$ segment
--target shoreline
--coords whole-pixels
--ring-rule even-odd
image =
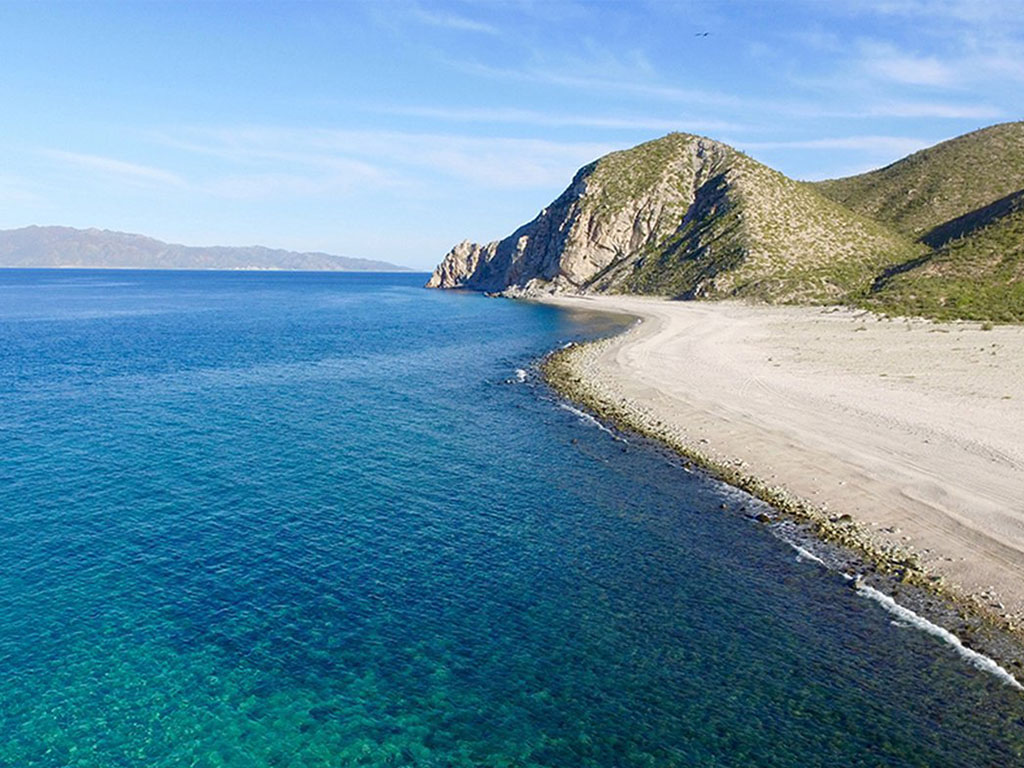
[[[940,324],[925,320],[886,320],[862,311],[830,307],[782,307],[611,296],[583,297],[557,296],[541,300],[565,308],[633,316],[639,321],[618,335],[553,351],[541,365],[549,386],[606,422],[652,439],[717,478],[767,503],[811,537],[846,552],[844,570],[901,602],[1024,677],[1024,459],[1013,453],[1016,423],[1024,436],[1024,398],[998,395],[1024,366],[1024,327],[1000,327],[995,334],[972,323]],[[973,366],[941,382],[879,370],[897,360],[931,373],[963,362],[950,353],[967,350],[984,365],[983,353],[1008,342],[1010,361],[999,361],[1005,370]],[[995,489],[974,501],[975,484],[995,478]],[[1003,425],[1010,431],[1008,449],[991,435]],[[857,398],[867,398],[868,408],[854,408]],[[893,408],[900,418],[882,418]],[[974,391],[955,389],[966,382]]]

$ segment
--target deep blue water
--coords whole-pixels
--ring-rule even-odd
[[[609,331],[612,322],[533,305],[420,289],[423,276],[382,275],[31,271],[1,270],[0,280],[0,766],[1008,766],[1024,764],[1024,699],[1012,688],[967,664],[932,636],[908,627],[742,515],[719,509],[738,504],[737,492],[676,466],[655,450],[621,442],[558,404],[531,373],[521,382],[515,373],[561,342]]]

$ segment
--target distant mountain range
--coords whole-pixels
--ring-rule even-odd
[[[1024,122],[995,125],[923,150],[882,169],[854,177],[814,183],[794,181],[725,144],[707,138],[678,133],[600,158],[579,171],[566,191],[534,219],[503,240],[484,245],[464,242],[454,247],[434,271],[429,287],[459,287],[517,295],[558,292],[654,294],[687,299],[742,297],[778,303],[840,303],[861,305],[889,313],[1024,322]]]
[[[318,252],[302,253],[256,246],[240,247],[195,247],[165,243],[142,235],[95,229],[84,230],[53,226],[32,226],[24,228],[0,231],[0,267],[48,267],[223,270],[370,271],[394,272],[411,270],[388,262],[337,256]]]

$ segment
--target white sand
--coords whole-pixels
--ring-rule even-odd
[[[924,566],[967,594],[981,596],[1004,614],[1024,619],[1024,327],[999,326],[985,332],[979,323],[936,324],[926,321],[881,320],[865,312],[833,308],[757,307],[734,303],[677,302],[629,297],[559,297],[550,301],[569,307],[625,312],[643,318],[643,323],[583,356],[581,373],[611,400],[627,399],[699,450],[719,461],[743,462],[745,471],[838,514],[846,513],[869,528],[877,542],[895,544],[918,554]]]

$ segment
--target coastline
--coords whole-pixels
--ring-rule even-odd
[[[754,306],[732,302],[686,302],[623,296],[556,296],[541,301],[567,308],[631,315],[639,321],[619,335],[553,352],[544,362],[544,376],[555,390],[616,426],[652,438],[722,480],[762,500],[814,536],[852,555],[847,570],[889,594],[897,592],[928,618],[1022,674],[1024,663],[1024,390],[1024,328],[881,318],[864,311],[831,307]]]

